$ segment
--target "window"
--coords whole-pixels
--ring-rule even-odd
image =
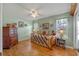
[[[56,20],[56,30],[58,30],[62,28],[63,29],[66,27],[68,23],[68,19],[66,18],[62,19]]]
[[[34,23],[34,30],[37,31],[38,31],[38,23]]]

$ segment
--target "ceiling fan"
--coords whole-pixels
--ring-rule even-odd
[[[33,18],[37,18],[35,17],[40,16],[40,14],[38,10],[36,9],[31,9],[30,14]]]
[[[31,17],[35,18],[42,15],[40,13],[39,11],[40,7],[36,8],[28,9],[30,8],[25,8],[24,6],[20,5],[18,6],[20,6],[26,10],[26,12],[27,10],[29,14],[26,16],[33,16]]]

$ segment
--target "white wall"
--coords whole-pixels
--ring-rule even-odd
[[[1,18],[1,3],[0,5],[0,52],[2,52],[2,28],[1,23],[2,25]]]
[[[19,41],[30,39],[30,35],[32,30],[32,25],[28,25],[27,27],[19,28],[18,29],[18,37]]]

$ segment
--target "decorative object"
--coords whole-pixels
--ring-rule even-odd
[[[64,30],[62,29],[60,29],[60,35],[62,40],[63,34],[64,36]]]
[[[49,23],[44,23],[43,25],[42,23],[42,28],[45,29],[49,29]]]
[[[19,21],[18,24],[19,27],[24,27],[24,22],[23,21]]]

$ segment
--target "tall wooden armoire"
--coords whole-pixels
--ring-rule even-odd
[[[3,48],[9,48],[13,46],[18,43],[18,36],[17,29],[15,24],[7,24],[7,26],[3,27]]]

